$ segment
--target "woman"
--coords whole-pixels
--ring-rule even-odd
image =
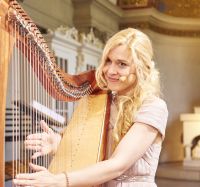
[[[46,168],[32,164],[29,166],[36,172],[31,174],[18,174],[13,184],[24,186],[33,186],[52,187],[50,186],[64,187],[68,186],[73,187],[92,186],[100,184],[104,186],[114,187],[123,186],[140,187],[145,186],[152,187],[156,186],[154,179],[161,149],[161,145],[164,137],[168,113],[165,102],[159,98],[160,93],[159,78],[159,74],[154,65],[152,60],[153,54],[152,46],[148,37],[143,33],[135,29],[129,28],[119,32],[109,39],[104,49],[100,65],[96,73],[96,77],[98,84],[102,89],[111,90],[113,95],[111,107],[110,123],[108,135],[107,156],[107,160],[102,161],[81,170],[54,175],[47,171]],[[28,149],[35,149],[39,150],[33,156],[33,158],[55,151],[60,141],[60,136],[56,134],[43,122],[41,122],[44,130],[42,141],[47,145],[43,148],[40,148],[41,141],[39,138],[42,134],[37,134],[28,136],[26,143]],[[38,140],[38,145],[35,146],[34,140]]]

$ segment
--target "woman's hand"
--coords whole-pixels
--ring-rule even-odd
[[[32,156],[31,158],[34,159],[38,158],[37,157],[45,155],[51,153],[55,153],[60,142],[61,138],[62,137],[58,134],[54,133],[52,129],[48,127],[48,126],[43,120],[40,122],[43,132],[41,133],[39,133],[28,135],[26,140],[25,141],[25,145],[26,149],[30,150],[34,150],[36,151]]]
[[[13,181],[14,185],[22,187],[22,186],[29,187],[27,186],[36,187],[65,187],[66,185],[65,175],[61,173],[62,174],[59,174],[55,175],[51,173],[44,167],[40,166],[30,163],[30,168],[35,171],[37,172],[33,173],[24,173],[16,175],[15,179]]]

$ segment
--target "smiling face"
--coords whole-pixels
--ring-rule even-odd
[[[128,92],[134,87],[136,82],[135,67],[131,53],[130,49],[125,45],[120,45],[110,50],[110,51],[107,56],[103,69],[103,73],[106,81],[108,89],[109,89],[116,92],[120,95],[127,95]]]

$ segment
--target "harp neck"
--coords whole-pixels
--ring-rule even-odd
[[[8,16],[9,26],[12,29],[16,25],[20,26],[20,31],[23,27],[23,32],[17,33],[18,40],[20,40],[23,45],[27,45],[27,43],[32,43],[30,44],[37,47],[37,54],[39,54],[39,58],[43,58],[44,64],[40,63],[38,65],[40,68],[40,72],[42,72],[49,81],[50,88],[51,92],[49,94],[58,100],[68,101],[72,101],[80,99],[83,96],[91,93],[97,88],[95,78],[95,73],[94,71],[83,73],[79,75],[70,75],[63,72],[58,68],[55,62],[55,59],[53,55],[50,51],[42,35],[34,23],[25,12],[17,2],[14,0],[9,2],[9,12]],[[24,55],[28,58],[30,54],[34,57],[34,50],[30,50]],[[23,43],[23,38],[27,36],[27,40],[26,44]],[[44,88],[46,86],[44,82],[43,84]],[[41,68],[45,66],[45,70]],[[27,48],[29,46],[24,46]],[[31,59],[29,59],[31,64]],[[39,76],[41,75],[36,75]]]

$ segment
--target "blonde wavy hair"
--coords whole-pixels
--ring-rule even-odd
[[[126,45],[130,50],[132,54],[133,62],[135,64],[136,74],[137,80],[131,91],[128,95],[124,96],[118,96],[118,112],[116,122],[114,126],[113,132],[113,136],[115,144],[115,147],[121,139],[127,132],[133,124],[134,119],[138,110],[142,104],[145,98],[155,96],[160,96],[160,88],[159,73],[155,67],[154,61],[152,60],[153,56],[153,51],[151,42],[147,35],[140,31],[132,28],[128,28],[120,31],[111,37],[107,42],[103,51],[103,52],[100,64],[96,72],[96,78],[98,86],[104,90],[108,90],[106,81],[102,70],[105,64],[108,55],[111,50],[116,47],[120,45]]]

